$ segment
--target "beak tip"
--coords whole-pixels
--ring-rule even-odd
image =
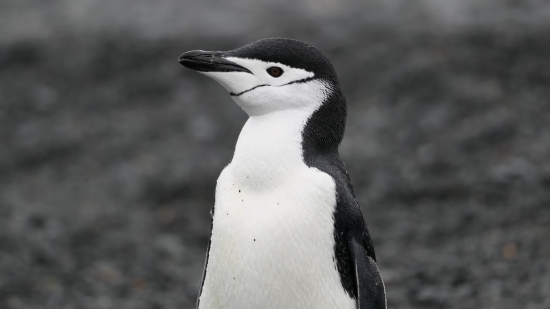
[[[186,59],[186,53],[183,54],[178,57],[178,61],[181,65]]]

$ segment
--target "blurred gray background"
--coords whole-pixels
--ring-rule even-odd
[[[127,309],[193,308],[199,285],[210,227],[210,213],[217,176],[232,156],[233,148],[246,117],[220,85],[179,65],[176,60],[182,52],[193,49],[228,50],[264,37],[289,37],[309,42],[323,51],[334,63],[349,104],[349,117],[341,154],[346,163],[374,241],[391,308],[550,308],[550,2],[542,0],[370,0],[366,2],[234,0],[185,1],[167,0],[0,0],[0,308],[5,309]]]

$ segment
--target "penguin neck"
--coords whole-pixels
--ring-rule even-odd
[[[272,188],[283,182],[302,169],[307,167],[303,161],[302,140],[302,133],[307,122],[313,112],[302,110],[284,110],[257,116],[251,116],[243,127],[236,145],[235,152],[230,165],[232,172],[233,181],[254,190],[260,190]]]

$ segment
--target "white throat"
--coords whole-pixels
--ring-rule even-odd
[[[308,87],[312,89],[324,87],[323,91],[315,91],[315,95],[298,95],[300,106],[288,109],[277,110],[273,112],[253,114],[249,113],[250,117],[244,126],[237,142],[233,159],[230,165],[234,182],[255,190],[272,188],[278,184],[284,182],[285,178],[294,176],[302,168],[307,168],[303,160],[302,143],[302,133],[309,118],[323,103],[329,90],[325,88],[323,84],[319,82],[315,87]],[[253,91],[250,97],[259,95]]]
[[[264,115],[250,117],[244,126],[237,142],[233,159],[231,163],[234,181],[251,189],[260,190],[273,187],[279,182],[283,182],[285,177],[289,177],[304,164],[302,156],[302,131],[311,113],[291,110],[293,111],[281,111]]]

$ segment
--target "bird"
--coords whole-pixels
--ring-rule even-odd
[[[269,38],[256,41],[233,50],[215,52],[199,50],[184,52],[178,59],[180,64],[214,79],[228,91],[232,99],[248,116],[237,140],[233,157],[217,179],[214,205],[211,211],[211,233],[197,303],[198,309],[293,309],[335,309],[379,309],[387,307],[385,287],[377,265],[374,247],[349,176],[338,152],[338,148],[343,138],[347,112],[346,102],[333,65],[316,47],[297,40],[284,38]]]

